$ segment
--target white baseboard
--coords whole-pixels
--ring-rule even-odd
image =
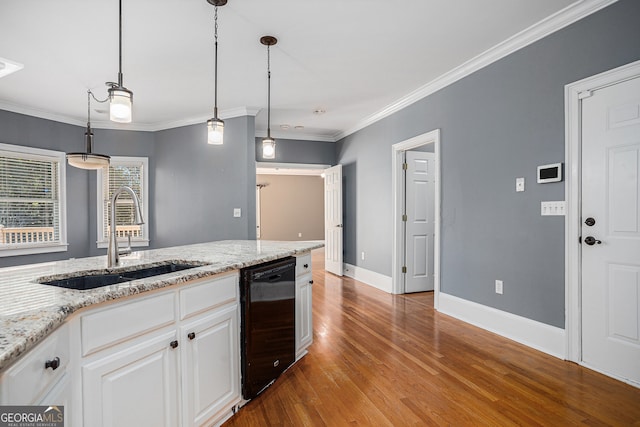
[[[520,343],[561,359],[566,359],[566,337],[565,330],[493,308],[440,292],[439,297],[439,307],[438,311]]]
[[[344,275],[381,290],[388,293],[392,293],[392,281],[391,277],[346,263],[344,265]]]

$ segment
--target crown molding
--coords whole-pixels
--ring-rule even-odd
[[[271,130],[271,136],[277,140],[279,139],[292,140],[303,140],[321,142],[330,142],[335,143],[337,140],[333,136],[327,135],[306,133],[302,132],[290,131],[285,131]],[[256,130],[255,135],[256,138],[263,138],[267,136],[266,131],[262,130]]]
[[[503,58],[508,55],[521,49],[565,27],[586,17],[618,1],[619,0],[580,0],[540,21],[451,70],[408,94],[379,111],[367,117],[348,130],[339,132],[333,135],[333,139],[337,141],[397,112],[410,105]]]
[[[135,122],[128,124],[120,124],[109,121],[101,120],[92,120],[91,125],[93,129],[109,129],[152,132],[196,124],[205,124],[211,115],[204,115],[196,117],[169,122],[143,123]],[[83,127],[86,126],[86,121],[69,116],[23,106],[16,104],[0,101],[0,110],[3,110],[25,115]],[[250,116],[255,117],[260,110],[258,107],[238,107],[221,111],[220,118],[224,120],[237,117]]]

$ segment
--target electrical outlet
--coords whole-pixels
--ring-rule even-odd
[[[525,190],[525,178],[523,177],[519,177],[521,178],[516,178],[516,192],[524,192]]]
[[[501,280],[495,280],[495,292],[498,294],[503,294],[503,281]]]
[[[302,237],[302,233],[300,231],[298,234],[298,237]]]
[[[237,218],[241,217],[241,208],[234,208],[233,213],[233,217]]]
[[[361,254],[361,259],[364,260],[365,260],[365,253],[363,250]]]

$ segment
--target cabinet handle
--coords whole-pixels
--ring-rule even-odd
[[[311,280],[310,279],[309,284],[313,284],[313,280]]]
[[[304,264],[303,268],[304,267],[306,269],[310,266],[308,264]]]
[[[178,347],[178,342],[179,341],[175,340],[170,343],[171,348],[175,349],[176,348]]]
[[[51,360],[47,360],[45,363],[45,369],[51,368],[52,370],[56,370],[60,365],[60,361],[59,357],[55,357],[55,358]]]
[[[195,332],[191,332],[188,334],[188,338],[191,340],[193,340],[194,339],[196,335]]]

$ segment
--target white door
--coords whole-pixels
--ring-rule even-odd
[[[239,336],[237,307],[235,305],[226,309],[218,310],[181,328],[183,359],[183,376],[182,380],[184,397],[184,426],[197,426],[204,425],[209,421],[219,418],[219,414],[240,400]]]
[[[339,276],[343,276],[343,237],[342,194],[342,166],[338,165],[325,170],[325,190],[324,194],[325,210],[325,270]]]
[[[640,384],[640,77],[592,92],[594,93],[582,101],[582,286],[582,357],[584,364],[602,372]]]
[[[84,419],[83,425],[95,427],[171,427],[178,425],[179,386],[178,382],[178,356],[179,348],[174,348],[177,342],[176,331],[170,331],[131,346],[123,351],[103,357],[82,367]]]
[[[256,187],[256,239],[260,240],[261,236],[261,228],[260,230],[261,222],[261,203],[260,192],[262,187],[258,184]]]
[[[434,289],[434,235],[435,231],[434,216],[435,190],[435,154],[426,152],[406,151],[405,186],[405,264],[406,269],[405,278],[405,293],[429,291]]]

